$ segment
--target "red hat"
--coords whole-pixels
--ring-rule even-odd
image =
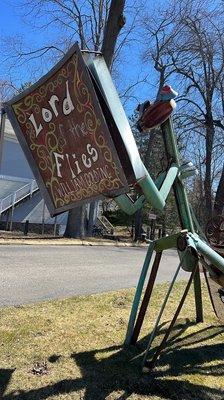
[[[162,94],[165,93],[163,94],[170,93],[172,91],[171,86],[167,85],[166,85],[161,89],[160,93]]]

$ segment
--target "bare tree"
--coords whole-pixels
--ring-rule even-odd
[[[118,57],[130,34],[135,26],[134,22],[135,16],[129,24],[118,44],[117,39],[121,31],[125,24],[124,9],[125,11],[125,0],[37,0],[22,0],[19,4],[15,1],[15,7],[19,7],[18,10],[26,21],[30,25],[39,32],[40,30],[46,32],[46,41],[43,45],[36,48],[19,37],[5,38],[5,47],[8,55],[5,59],[8,65],[8,70],[13,72],[15,64],[17,68],[24,65],[28,68],[30,64],[32,72],[36,65],[37,67],[35,73],[43,74],[41,66],[48,67],[66,52],[69,47],[76,41],[79,41],[81,49],[85,49],[97,51],[102,51],[108,66],[111,69],[115,56]],[[81,237],[85,234],[86,222],[86,206],[70,210],[65,235],[75,237]],[[94,209],[94,204],[90,205],[90,219]],[[88,233],[91,234],[91,228],[92,224],[90,220]],[[36,78],[40,78],[37,74]],[[32,80],[36,79],[32,76]],[[21,9],[21,2],[23,5]]]
[[[1,80],[0,78],[0,107],[3,102],[10,98],[15,91],[16,90],[17,90],[11,82],[6,80]]]
[[[102,50],[103,56],[105,53],[105,60],[109,69],[111,68],[113,58],[117,39],[119,33],[125,22],[123,14],[124,10],[125,2],[124,0],[111,0],[110,8],[104,31],[104,37],[102,46]],[[75,208],[69,211],[68,220],[65,233],[65,237],[81,237],[85,236],[85,214],[86,210],[85,206],[80,206],[82,207]],[[95,202],[91,202],[90,206],[89,219],[89,229],[87,228],[88,235],[92,235],[93,221],[93,216],[96,208]]]
[[[203,138],[204,152],[201,168],[203,173],[203,197],[207,218],[212,214],[214,200],[213,192],[216,188],[218,175],[220,180],[218,187],[222,187],[223,173],[223,150],[220,158],[219,152],[224,139],[222,119],[223,111],[223,96],[222,85],[224,73],[224,65],[223,10],[211,2],[206,2],[202,0],[192,0],[188,1],[171,1],[166,10],[160,10],[160,14],[156,13],[156,17],[153,21],[148,19],[147,33],[153,41],[156,50],[148,49],[146,55],[154,62],[154,67],[159,73],[159,81],[174,82],[175,86],[179,86],[179,91],[182,95],[178,103],[182,105],[180,118],[185,130],[185,139],[188,143],[188,148],[192,152],[194,143],[198,141],[197,137]],[[219,197],[219,213],[223,208],[224,202],[221,204]],[[217,189],[217,195],[221,192]]]
[[[112,63],[113,58],[115,53],[115,48],[118,36],[121,30],[125,24],[124,9],[125,4],[125,0],[121,0],[119,1],[115,0],[111,0],[111,3],[108,17],[104,32],[104,35],[101,50],[108,68],[111,69]]]

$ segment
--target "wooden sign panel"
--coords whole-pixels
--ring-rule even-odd
[[[76,205],[106,196],[112,197],[127,191],[127,182],[119,161],[115,147],[112,140],[87,69],[78,46],[74,45],[62,60],[46,75],[29,89],[5,104],[5,109],[12,124],[19,141],[24,151],[51,214],[54,215],[72,208]]]

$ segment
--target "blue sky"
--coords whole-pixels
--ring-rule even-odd
[[[33,29],[21,15],[20,0],[1,0],[0,25],[0,30],[1,46],[3,46],[4,51],[1,51],[0,60],[0,79],[8,79],[8,63],[4,62],[5,58],[4,53],[7,42],[9,37],[15,37],[18,41],[21,37],[29,44],[31,49],[43,46],[43,44],[50,43],[53,38],[59,33],[49,28],[45,31],[38,31]],[[151,73],[151,79],[149,85],[141,84],[135,87],[132,91],[133,96],[139,99],[132,98],[124,104],[128,114],[132,113],[138,101],[142,101],[149,97],[153,98],[156,91],[155,82],[155,76],[153,76],[153,71],[150,65],[144,65],[141,61],[139,57],[140,44],[133,40],[125,51],[122,63],[119,68],[119,73],[117,84],[119,85],[118,90],[122,91],[138,79],[142,79],[146,74]],[[31,70],[36,63],[32,63],[32,67],[25,63],[25,64],[13,69],[13,77],[14,83],[18,86],[25,82],[39,78],[39,75],[46,72],[51,67],[41,66],[37,62],[36,67],[36,78],[31,77]]]
[[[1,2],[0,23],[0,32],[1,36],[4,35],[10,35],[18,33],[20,28],[21,28],[21,23],[20,19],[16,14],[15,9],[10,4],[8,1],[2,0]]]
[[[29,36],[30,41],[35,40],[37,43],[41,41],[43,37],[43,35],[40,31],[39,36],[35,33],[23,19],[20,14],[20,8],[19,6],[20,0],[16,2],[14,0],[1,0],[0,23],[0,36],[1,38],[6,36],[21,35]],[[13,1],[15,3],[13,6]]]

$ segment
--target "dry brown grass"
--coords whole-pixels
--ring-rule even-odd
[[[194,304],[192,292],[188,298],[177,325],[171,337],[168,350],[163,354],[154,372],[148,375],[141,375],[141,367],[142,353],[145,348],[147,336],[152,328],[152,324],[165,293],[166,285],[157,285],[138,346],[123,349],[122,345],[126,329],[134,290],[124,290],[117,292],[89,296],[75,297],[71,299],[46,302],[28,306],[1,309],[0,336],[0,399],[9,400],[40,400],[44,399],[65,400],[98,400],[105,399],[109,400],[178,399],[182,400],[198,399],[211,400],[224,398],[224,362],[224,351],[223,347],[224,329],[213,316],[208,298],[204,295],[205,323],[194,325]],[[177,298],[183,290],[185,283],[178,283],[164,316],[160,334],[156,339],[154,346],[161,340],[162,334],[177,304]]]

